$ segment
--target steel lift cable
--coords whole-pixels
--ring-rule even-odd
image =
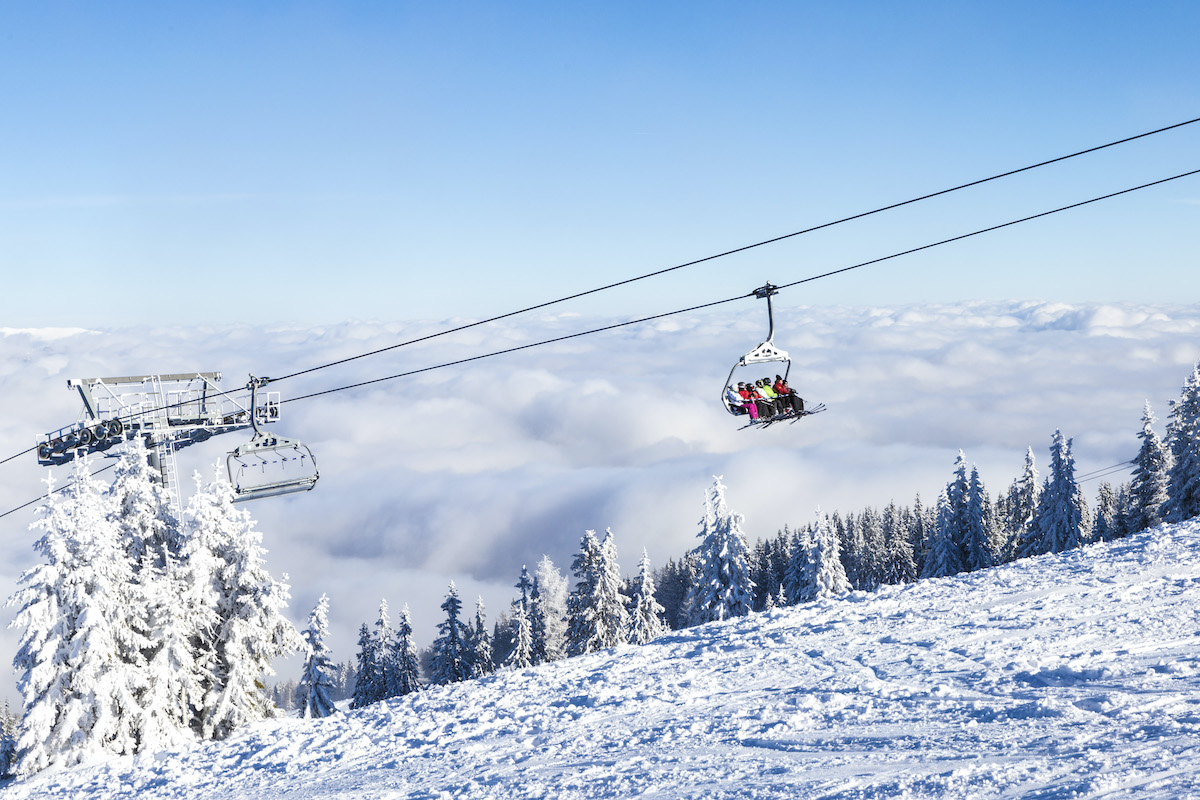
[[[452,366],[471,362],[624,327],[695,311],[756,296],[756,291],[741,295],[685,308],[528,344],[444,363],[283,400],[281,404],[322,396]],[[778,286],[776,290],[781,290],[947,244],[1098,202],[1200,173],[1197,169],[1043,212],[914,248]],[[10,460],[37,448],[31,448],[4,460]],[[1,518],[12,511],[0,514]],[[307,371],[326,368],[322,366]],[[373,352],[352,358],[360,358]]]
[[[428,335],[291,373],[267,381],[277,382],[440,337],[628,284],[659,275],[710,261],[883,212],[1071,159],[1194,124],[1200,121],[1198,117],[1180,122],[997,174],[811,227],[681,264],[520,309]],[[37,449],[33,447],[0,460],[1,465]],[[826,276],[814,276],[807,281]],[[228,394],[218,389],[221,394]]]
[[[412,370],[388,376],[281,400],[281,404],[303,400],[444,368],[529,349],[580,337],[677,315],[757,296],[758,289],[746,294],[615,324],[519,346]],[[773,288],[780,290],[836,275],[889,260],[1009,227],[1172,181],[1200,173],[1198,169],[1155,181],[989,227],[814,276],[778,286]]]
[[[1001,229],[1076,208],[1198,174],[1200,168],[1162,179],[1047,211],[921,246],[851,266],[813,276],[797,281],[780,285],[774,288],[781,290],[882,262]]]
[[[909,199],[719,253],[566,296],[410,340],[291,373],[271,380],[277,382],[443,336],[455,333],[561,303],[725,257],[877,214],[1057,163],[1200,122],[1200,117],[1178,123],[1082,150]]]

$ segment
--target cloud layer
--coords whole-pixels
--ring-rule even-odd
[[[732,507],[745,515],[752,538],[809,520],[814,508],[850,510],[937,495],[961,447],[995,493],[1017,477],[1028,445],[1042,461],[1055,427],[1072,437],[1081,474],[1133,457],[1142,404],[1148,398],[1163,418],[1192,364],[1200,359],[1200,306],[990,302],[898,307],[779,308],[775,343],[791,352],[793,384],[810,403],[826,402],[829,411],[795,424],[742,432],[717,401],[729,368],[765,336],[765,309],[749,303],[733,311],[677,317],[284,405],[277,432],[307,441],[317,454],[323,477],[313,493],[254,503],[274,572],[291,574],[294,619],[301,622],[322,591],[331,594],[335,657],[352,659],[355,633],[385,596],[393,608],[410,603],[420,640],[431,640],[445,584],[453,577],[466,597],[483,594],[493,615],[507,604],[520,567],[548,554],[565,569],[585,529],[613,528],[629,571],[643,546],[657,565],[692,546],[703,490],[714,474],[724,475]],[[454,321],[403,323],[354,322],[324,327],[127,328],[97,331],[0,329],[0,458],[28,447],[44,432],[76,420],[81,403],[65,384],[67,377],[221,370],[225,389],[244,383],[247,373],[282,375],[432,333]],[[277,383],[286,399],[618,322],[565,314],[519,318],[381,354]],[[29,509],[1,519],[6,569],[0,579],[6,596],[32,559]],[[1,466],[0,512],[36,497],[43,473],[30,455]],[[208,471],[242,436],[233,433],[180,453],[181,472]],[[10,661],[16,639],[10,631],[0,638],[0,659]],[[778,370],[763,368],[746,375],[760,378]]]

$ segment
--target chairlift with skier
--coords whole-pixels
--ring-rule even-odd
[[[736,403],[733,398],[737,394],[733,376],[741,368],[765,364],[780,363],[784,365],[782,373],[778,375],[786,383],[791,367],[791,359],[787,352],[776,346],[773,341],[774,323],[772,296],[778,293],[778,288],[769,283],[753,291],[756,298],[767,300],[769,324],[768,336],[762,343],[744,355],[734,364],[722,388],[721,401],[727,411],[734,416],[748,415],[750,419],[745,427],[767,427],[775,423],[785,421],[793,423],[799,419],[825,410],[824,403],[811,408],[805,408],[802,400],[795,406],[776,410],[769,414],[760,413],[757,409],[751,415],[748,402]]]

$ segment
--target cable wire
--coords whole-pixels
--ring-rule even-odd
[[[951,193],[1134,141],[1200,122],[1198,117],[1170,125],[986,177],[793,232],[705,257],[566,296],[378,349],[290,373],[269,381],[277,382],[462,331],[646,279],[753,249]],[[1,465],[37,449],[35,446],[0,460]],[[953,241],[947,240],[903,253],[896,254],[879,260],[885,260]],[[792,286],[838,273],[834,272],[809,278],[786,286]],[[845,268],[841,272],[856,269],[876,261]],[[145,413],[152,413],[174,407],[169,405]],[[985,231],[979,231],[959,238],[966,238]],[[226,391],[216,390],[227,397]],[[1011,225],[1024,220],[1005,223]]]
[[[56,494],[73,485],[73,480],[58,487],[43,495],[37,497],[30,501],[2,513],[0,513],[0,518],[3,518],[38,502],[52,494]],[[110,464],[91,473],[93,477],[116,466],[116,464]]]
[[[281,401],[281,403],[293,402],[365,386],[528,349],[698,310],[755,296],[753,291],[747,294],[594,329],[431,366],[300,396]],[[846,267],[777,286],[775,290],[781,290],[947,244],[1098,202],[1200,173],[1199,169],[1155,181],[989,227]]]
[[[1162,184],[1200,173],[1200,168],[1166,178],[1036,214],[914,248],[858,264],[824,273],[775,287],[781,290],[882,262],[1001,229],[1115,197]]]
[[[322,391],[284,400],[280,404],[313,398],[422,373],[559,342],[703,309],[755,296],[753,291],[746,294],[576,333],[479,355]],[[1098,202],[1200,173],[1197,169],[1043,212],[903,251],[781,285],[774,288],[781,290],[947,244]],[[0,519],[33,503],[36,499],[0,515]],[[35,447],[6,458],[6,462],[37,448]],[[328,366],[373,354],[369,353],[332,363]],[[318,367],[305,371],[310,372],[325,367]],[[304,373],[293,373],[290,377]],[[518,312],[503,316],[512,316]]]
[[[1115,465],[1097,470],[1078,477],[1077,481],[1082,483],[1088,481],[1093,480],[1128,471],[1129,467],[1135,464],[1135,460],[1131,460]]]
[[[410,340],[291,373],[271,380],[277,382],[349,362],[501,320],[671,272],[711,261],[884,212],[1053,164],[1200,122],[1199,117],[1015,169],[867,211],[680,264],[566,296]]]
[[[281,405],[290,402],[294,402],[409,376],[524,350],[642,323],[740,300],[754,295],[751,293],[677,310],[575,333],[466,358],[348,385],[279,401]]]

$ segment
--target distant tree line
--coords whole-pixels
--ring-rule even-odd
[[[587,530],[571,567],[575,581],[572,590],[547,556],[532,576],[524,566],[515,586],[518,595],[488,633],[482,600],[477,601],[474,619],[464,620],[461,601],[452,582],[442,608],[446,615],[433,646],[416,659],[418,677],[397,688],[384,678],[411,645],[411,631],[389,631],[384,603],[374,633],[362,626],[356,674],[390,690],[355,691],[355,707],[420,689],[423,683],[445,684],[480,676],[502,668],[520,669],[627,643],[642,644],[670,629],[677,629],[833,596],[989,568],[1021,558],[1059,552],[1200,515],[1200,368],[1197,364],[1171,408],[1165,439],[1157,435],[1149,402],[1145,406],[1132,480],[1115,488],[1101,482],[1094,511],[1089,508],[1077,479],[1071,440],[1055,430],[1049,450],[1049,475],[1040,480],[1032,448],[1027,448],[1023,472],[1006,490],[991,496],[978,471],[960,450],[950,480],[931,506],[924,505],[918,493],[911,506],[868,507],[858,513],[817,513],[811,522],[747,546],[742,517],[729,509],[720,477],[706,490],[697,547],[653,571],[644,552],[637,578],[621,580],[612,530],[601,540]]]

